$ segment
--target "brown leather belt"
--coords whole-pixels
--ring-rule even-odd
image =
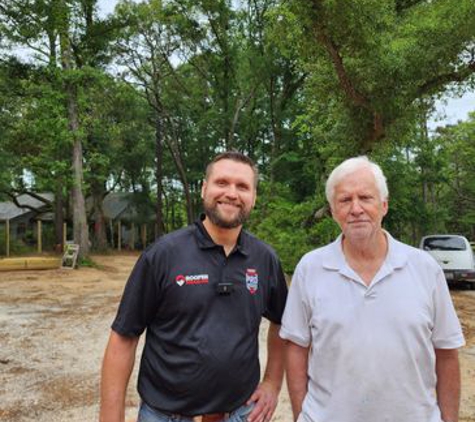
[[[216,413],[212,414],[208,414],[196,417],[193,419],[197,422],[220,422],[225,420],[225,418],[229,416],[229,413]]]

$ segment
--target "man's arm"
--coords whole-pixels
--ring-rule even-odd
[[[309,348],[302,347],[290,341],[286,341],[285,350],[285,367],[288,387],[293,413],[294,421],[296,421],[302,410],[302,404],[307,393],[308,375],[308,358]]]
[[[436,388],[438,404],[440,409],[442,418],[444,422],[457,422],[459,414],[460,394],[461,388],[460,369],[457,349],[435,349],[436,359],[436,366],[437,384]]]
[[[140,337],[125,337],[111,330],[111,332],[103,360],[101,380],[101,394],[100,417],[100,422],[124,422],[125,416],[125,399],[128,382],[134,366],[136,348]]]
[[[250,422],[259,422],[270,421],[277,405],[279,393],[282,385],[284,370],[284,342],[279,336],[280,325],[271,322],[268,330],[267,349],[267,362],[263,380],[259,385],[256,390],[250,398],[248,404],[255,402],[255,407],[247,419]]]

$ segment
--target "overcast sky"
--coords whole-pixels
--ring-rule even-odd
[[[99,8],[102,13],[106,15],[112,12],[113,12],[114,8],[117,3],[117,0],[99,0],[98,3]]]
[[[459,121],[463,121],[468,119],[468,112],[475,112],[475,92],[472,90],[460,98],[449,98],[444,101],[439,101],[435,104],[437,110],[435,114],[429,121],[429,127],[433,129],[438,126],[444,126],[448,124],[455,124]]]

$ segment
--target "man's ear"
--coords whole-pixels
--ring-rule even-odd
[[[388,199],[384,200],[382,204],[383,212],[383,216],[386,216],[388,212]]]
[[[206,180],[203,180],[201,191],[201,199],[204,199],[204,193],[206,189],[207,184]]]

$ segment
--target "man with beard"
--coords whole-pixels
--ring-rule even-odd
[[[124,422],[126,390],[133,367],[139,336],[147,330],[138,379],[138,390],[141,400],[138,422],[215,422],[225,420],[231,422],[260,422],[269,421],[275,409],[283,377],[283,342],[278,335],[287,293],[287,289],[280,263],[273,249],[241,228],[255,204],[258,175],[255,164],[246,155],[231,151],[219,155],[208,165],[202,189],[202,196],[205,214],[193,225],[161,237],[142,254],[129,277],[111,332],[104,358],[102,372],[100,422]],[[258,353],[258,333],[262,315],[269,320],[267,365],[261,383]]]

